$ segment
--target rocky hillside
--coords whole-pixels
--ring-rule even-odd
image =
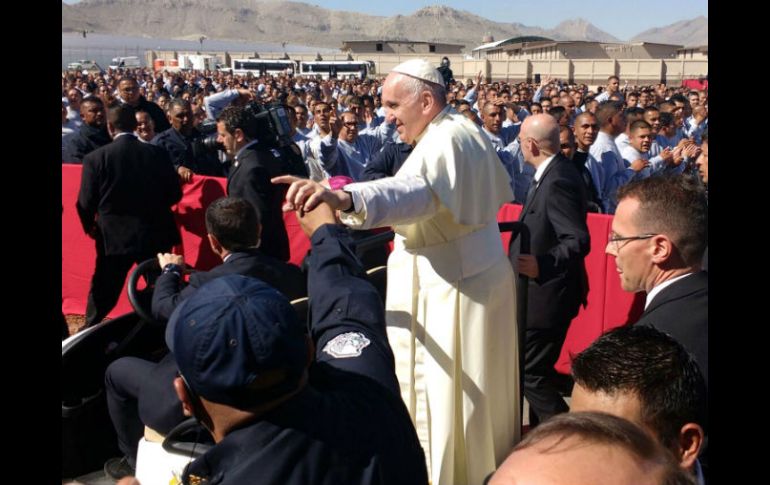
[[[708,19],[702,15],[694,19],[682,21],[663,27],[651,29],[643,32],[633,37],[632,41],[644,41],[665,43],[672,44],[678,44],[686,46],[699,46],[708,44]]]
[[[314,5],[288,1],[227,0],[84,0],[74,5],[62,4],[62,32],[84,30],[121,35],[141,35],[166,38],[193,38],[200,35],[221,40],[286,42],[327,47],[339,47],[344,40],[388,39],[401,39],[455,43],[465,45],[469,50],[480,44],[484,35],[491,34],[498,40],[520,35],[537,35],[558,39],[611,41],[616,39],[582,19],[565,22],[551,30],[514,23],[495,22],[468,12],[437,5],[423,8],[407,16],[380,17],[351,12],[330,10]]]
[[[497,40],[522,35],[537,35],[560,40],[577,40],[615,42],[619,40],[583,19],[567,20],[550,30],[517,23],[496,22],[467,12],[440,5],[425,7],[407,16],[381,17],[352,12],[331,10],[315,5],[290,1],[263,0],[85,0],[73,5],[62,4],[62,32],[89,30],[108,34],[190,39],[203,35],[211,39],[262,42],[284,42],[312,46],[339,48],[344,40],[393,39],[455,43],[464,45],[468,51],[481,44],[484,35],[492,35]],[[703,16],[690,22],[693,26],[681,26],[682,22],[638,35],[657,42],[667,42],[677,34],[688,39],[707,39],[707,23]],[[690,45],[690,40],[673,42]]]

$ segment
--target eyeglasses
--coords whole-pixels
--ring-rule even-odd
[[[608,240],[608,244],[614,252],[618,252],[621,248],[625,246],[618,243],[622,242],[626,242],[636,240],[642,240],[651,238],[659,234],[645,234],[634,236],[630,236],[626,237],[618,236],[614,233],[610,233]]]
[[[351,121],[353,122],[343,122],[344,126],[349,127],[357,127],[357,122],[355,121]]]

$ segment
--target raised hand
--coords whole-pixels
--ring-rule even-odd
[[[333,191],[314,181],[297,177],[295,176],[285,175],[271,179],[272,184],[291,184],[286,194],[285,201],[282,210],[286,212],[297,210],[300,217],[306,212],[311,211],[324,201],[334,210],[345,210],[351,207],[352,200],[349,194],[341,190]]]

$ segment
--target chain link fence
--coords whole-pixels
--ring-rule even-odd
[[[116,57],[138,56],[143,67],[145,66],[145,53],[148,48],[137,46],[131,47],[62,47],[62,69],[65,70],[69,63],[81,60],[91,60],[95,62],[105,69],[110,64],[112,59]]]

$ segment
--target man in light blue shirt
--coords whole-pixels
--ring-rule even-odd
[[[620,92],[620,81],[618,76],[612,75],[608,77],[606,89],[601,93],[595,97],[595,100],[600,103],[604,102],[609,100],[611,95],[615,94],[619,95],[622,100],[624,98]]]
[[[614,214],[617,205],[616,194],[618,188],[636,176],[638,172],[626,166],[614,140],[625,128],[625,121],[622,109],[622,104],[614,102],[603,102],[597,109],[596,116],[600,126],[600,131],[595,142],[588,151],[592,155],[588,167],[594,180],[599,180],[600,184],[597,188],[602,197],[605,213]]]
[[[325,167],[331,175],[346,175],[356,181],[360,180],[364,168],[371,158],[381,149],[385,142],[394,138],[395,124],[384,123],[373,130],[358,131],[358,120],[355,114],[351,112],[344,112],[339,119],[342,125],[339,131],[339,138],[335,137],[333,132],[320,140],[322,148],[336,146],[336,150],[330,152],[329,160],[325,160]],[[328,164],[335,165],[330,169]]]

